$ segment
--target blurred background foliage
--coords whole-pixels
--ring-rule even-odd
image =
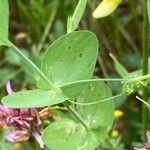
[[[99,2],[99,0],[89,0],[83,17],[78,29],[81,30],[90,30],[96,34],[100,43],[100,49],[94,75],[107,78],[114,77],[119,77],[115,69],[112,58],[109,55],[109,53],[113,54],[120,63],[130,72],[137,70],[141,68],[141,45],[142,23],[143,18],[142,15],[142,0],[124,0],[115,13],[108,17],[96,20],[92,17],[92,13]],[[66,33],[66,29],[67,19],[70,14],[72,14],[78,0],[9,0],[10,8],[10,27],[9,29],[11,41],[17,45],[31,60],[39,66],[44,53],[49,46],[53,41]],[[133,94],[129,98],[124,97],[116,101],[116,108],[122,110],[123,114],[122,116],[116,118],[112,132],[105,142],[97,149],[104,150],[115,150],[133,149],[133,145],[141,145],[141,112],[140,114],[141,103],[137,101]],[[32,72],[12,51],[11,48],[1,47],[0,50],[0,97],[6,96],[5,86],[7,79],[12,81],[14,91],[25,89],[30,89],[34,88],[37,75]],[[114,94],[118,94],[121,90],[121,86],[118,82],[108,83]],[[0,136],[1,142],[5,144],[2,138]],[[116,134],[112,134],[115,129]],[[1,149],[3,145],[1,143],[0,148]],[[16,150],[18,148],[15,144]],[[23,144],[27,146],[29,144]],[[24,149],[22,145],[22,149]]]

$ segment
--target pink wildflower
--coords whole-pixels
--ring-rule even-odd
[[[33,135],[39,144],[41,148],[44,148],[44,144],[40,135],[41,135],[42,129],[42,124],[39,113],[38,112],[35,108],[21,109],[13,109],[3,105],[0,105],[0,127],[2,127],[5,129],[9,130],[11,132],[4,138],[9,141],[13,143],[23,141],[25,141],[29,139],[31,135]],[[9,95],[11,95],[13,91],[12,91],[10,82],[8,81],[6,85],[6,89]]]
[[[147,134],[147,140],[148,138],[147,144],[146,142],[143,148],[134,148],[134,150],[150,150],[150,131],[147,131],[146,136]]]
[[[39,132],[34,132],[33,135],[38,142],[41,148],[44,148],[44,142],[43,141],[38,133]]]
[[[10,81],[7,81],[6,86],[7,93],[10,95],[13,93],[11,86]]]

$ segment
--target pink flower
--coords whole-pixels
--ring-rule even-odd
[[[44,144],[40,135],[41,135],[42,129],[42,124],[39,113],[38,113],[37,109],[33,108],[23,109],[13,109],[3,105],[0,105],[0,127],[2,127],[5,129],[9,130],[11,132],[4,138],[9,141],[13,143],[23,141],[25,141],[29,139],[31,135],[33,135],[39,144],[41,148],[44,148]],[[11,95],[13,91],[12,91],[10,82],[8,81],[6,85],[6,89],[9,95]]]
[[[143,148],[134,148],[134,150],[150,150],[150,131],[147,131],[146,136],[147,134],[147,140],[148,138],[147,144],[146,142]]]
[[[10,95],[13,93],[11,86],[10,81],[7,81],[6,86],[7,93]]]
[[[41,148],[44,148],[44,143],[41,137],[38,133],[39,132],[34,132],[33,135],[39,144]]]

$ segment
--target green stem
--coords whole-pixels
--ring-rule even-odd
[[[23,61],[34,71],[47,83],[48,83],[50,87],[54,87],[54,83],[53,85],[52,81],[50,81],[46,75],[36,66],[33,62],[20,51],[13,43],[9,42],[9,45],[14,48],[15,49],[13,49],[16,54],[21,58],[22,58]]]
[[[98,79],[91,79],[79,80],[67,83],[61,85],[58,87],[62,87],[60,88],[74,84],[81,83],[86,83],[93,82],[104,81],[108,82],[106,81],[111,82],[115,81],[116,83],[116,81],[120,82],[124,81],[124,82],[129,80],[129,79],[115,78],[100,78]],[[146,76],[145,78],[147,78]],[[148,77],[149,77],[149,76],[148,75]]]
[[[75,102],[71,100],[68,100],[69,102],[77,105],[86,106],[93,105],[104,102],[112,100],[119,97],[123,96],[123,93],[117,95],[104,99],[102,99],[102,100],[89,103],[83,103]]]
[[[142,41],[143,58],[143,75],[149,74],[148,73],[148,58],[149,54],[148,56],[149,53],[148,48],[149,50],[148,46],[148,42],[149,30],[148,16],[147,11],[147,0],[144,0],[143,10],[144,16],[143,28]],[[146,141],[146,137],[145,134],[148,129],[148,111],[145,106],[146,105],[142,104],[142,121],[143,133],[144,141]],[[147,87],[143,87],[143,99],[146,100],[148,99],[148,91]]]
[[[88,129],[88,128],[86,124],[80,115],[76,112],[72,106],[65,104],[65,108],[66,106],[70,113],[71,112],[72,113],[74,117],[76,117],[77,120],[84,126],[87,131]]]

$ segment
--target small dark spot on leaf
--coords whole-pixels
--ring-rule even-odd
[[[88,66],[89,68],[91,64],[88,64]]]
[[[79,55],[80,59],[81,58],[83,54],[81,52]]]
[[[71,48],[71,46],[69,46],[68,49],[69,51]]]

